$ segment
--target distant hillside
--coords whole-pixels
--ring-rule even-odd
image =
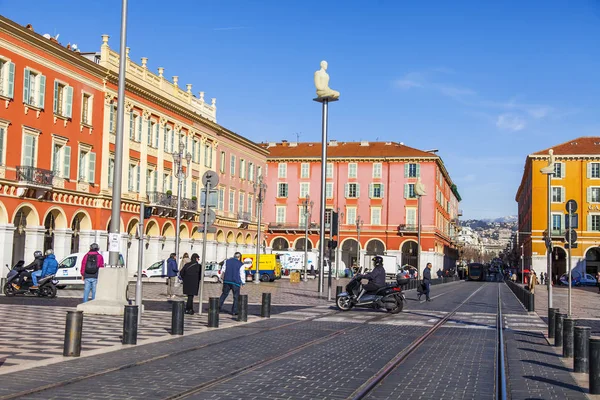
[[[494,219],[485,219],[479,220],[477,219],[461,220],[460,223],[461,226],[467,226],[471,228],[476,231],[486,230],[507,229],[513,231],[517,231],[517,221],[516,217],[511,216]]]

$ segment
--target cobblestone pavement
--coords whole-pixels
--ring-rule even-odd
[[[572,290],[571,302],[572,300],[572,313],[575,318],[586,319],[600,319],[600,295],[597,288],[593,287],[574,287]],[[546,286],[537,286],[535,293],[535,311],[543,318],[547,318],[548,294]],[[567,312],[568,308],[568,288],[564,286],[553,286],[553,307],[561,308],[561,312]]]

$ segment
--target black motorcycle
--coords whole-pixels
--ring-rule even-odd
[[[397,274],[395,283],[385,285],[373,293],[365,293],[359,300],[358,298],[362,290],[362,283],[363,275],[356,275],[346,286],[346,292],[342,292],[337,296],[336,303],[337,307],[342,311],[348,311],[355,307],[367,307],[380,309],[384,309],[389,312],[395,314],[401,312],[404,306],[405,298],[401,286],[408,284],[409,279],[404,278],[403,274]]]
[[[19,276],[26,270],[22,267],[25,261],[21,260],[10,269],[7,264],[6,266],[10,272],[8,273],[6,282],[3,288],[4,296],[11,297],[17,295],[27,295],[52,298],[56,297],[57,291],[56,285],[58,282],[54,280],[55,275],[50,275],[38,280],[38,288],[32,288],[33,284],[32,280],[26,278],[18,290],[12,285],[19,281]]]

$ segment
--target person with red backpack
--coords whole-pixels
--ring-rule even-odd
[[[92,300],[96,299],[95,298],[98,276],[99,269],[104,267],[104,260],[102,256],[99,252],[99,245],[93,242],[90,246],[90,251],[83,257],[81,269],[82,280],[84,280],[84,294],[83,301],[84,303],[88,301],[90,290],[92,291]]]

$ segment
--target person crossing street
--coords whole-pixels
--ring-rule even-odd
[[[233,257],[227,260],[223,266],[222,274],[223,284],[222,293],[219,302],[219,309],[222,311],[224,303],[231,291],[233,291],[233,300],[232,315],[237,315],[238,309],[238,299],[241,287],[245,284],[246,276],[245,267],[241,260],[242,255],[238,252],[236,252]]]
[[[430,294],[431,276],[432,263],[427,263],[426,267],[423,273],[423,277],[424,293],[426,297],[426,301],[431,302]]]

